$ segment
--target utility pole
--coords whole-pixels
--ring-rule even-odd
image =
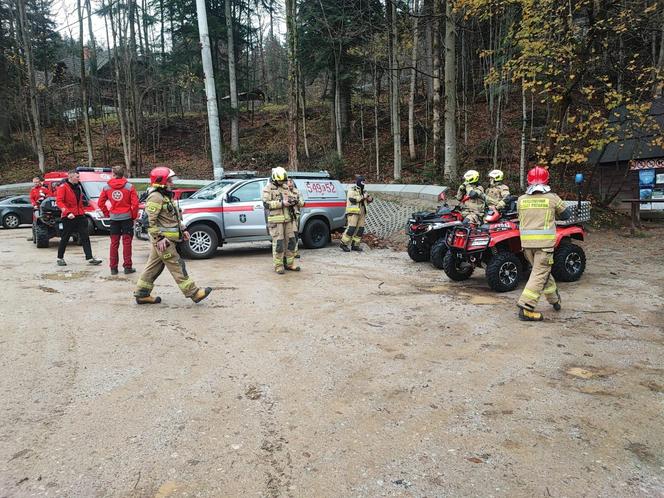
[[[223,167],[221,147],[221,137],[219,125],[219,118],[211,53],[205,0],[196,0],[199,34],[201,47],[203,68],[205,77],[205,86],[207,102],[207,107],[210,135],[210,140],[214,179],[219,181],[223,176]]]

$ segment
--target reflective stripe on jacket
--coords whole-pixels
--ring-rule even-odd
[[[520,225],[520,234],[521,244],[523,248],[551,248],[555,246],[556,234],[556,217],[565,211],[565,204],[555,193],[543,193],[525,194],[519,197],[517,205]]]
[[[294,213],[292,209],[283,205],[284,201],[290,196],[294,196],[285,183],[278,185],[273,182],[269,182],[263,190],[262,195],[262,200],[267,213],[267,223],[283,223],[291,221],[294,217]]]

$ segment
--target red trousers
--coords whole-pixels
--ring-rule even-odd
[[[120,241],[122,238],[123,254],[124,263],[123,268],[132,268],[132,250],[133,224],[132,220],[127,220],[117,221],[111,220],[111,238],[109,262],[112,269],[117,269],[119,262],[119,251]]]

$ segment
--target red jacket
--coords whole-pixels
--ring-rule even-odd
[[[45,198],[50,196],[51,192],[45,185],[39,185],[32,188],[30,192],[30,200],[33,207],[37,207],[41,201]]]
[[[107,218],[109,217],[113,220],[137,219],[139,200],[135,188],[124,178],[112,178],[102,190],[98,202],[99,207]],[[110,211],[107,205],[107,200],[110,204]]]
[[[81,194],[77,200],[73,185],[66,181],[57,188],[56,195],[56,204],[61,209],[62,215],[61,213],[62,218],[66,218],[70,213],[76,216],[83,216],[84,214],[83,196],[82,188],[79,183],[79,188],[81,188]]]

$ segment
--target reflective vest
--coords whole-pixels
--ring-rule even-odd
[[[525,194],[519,197],[517,205],[520,227],[520,234],[521,244],[523,248],[554,248],[556,239],[556,215],[560,215],[566,208],[564,202],[555,194],[550,192],[544,193]]]
[[[161,194],[157,189],[149,194],[146,200],[145,208],[148,218],[148,233],[154,242],[163,237],[175,242],[180,242],[182,238],[181,233],[181,216],[177,206],[169,196]]]
[[[295,210],[291,207],[284,207],[283,203],[289,196],[294,197],[294,193],[290,191],[285,183],[278,185],[273,182],[269,182],[263,190],[262,195],[262,200],[267,213],[267,223],[285,223],[293,220],[295,216]]]
[[[348,189],[347,196],[346,210],[345,213],[346,215],[359,214],[363,213],[366,214],[367,204],[363,197],[363,193],[359,186],[355,185]]]

